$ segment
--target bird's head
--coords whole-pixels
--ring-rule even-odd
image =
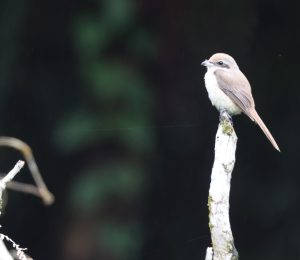
[[[233,58],[229,55],[224,53],[216,53],[209,58],[209,60],[206,60],[200,64],[204,66],[206,66],[209,70],[209,68],[218,69],[239,69],[238,65],[237,64]]]

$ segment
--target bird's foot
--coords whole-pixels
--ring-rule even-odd
[[[233,127],[233,122],[232,118],[226,110],[222,110],[221,109],[219,118],[220,122],[224,121],[228,121]]]
[[[220,119],[219,117],[220,122],[219,124],[222,128],[224,134],[226,134],[230,136],[234,131],[232,118],[226,110],[221,110],[220,113]]]

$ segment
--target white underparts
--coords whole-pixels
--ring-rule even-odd
[[[225,110],[231,115],[241,114],[241,109],[220,89],[217,82],[216,77],[214,73],[214,68],[208,67],[208,70],[204,77],[205,81],[205,85],[208,92],[209,99],[211,100],[212,105],[216,107],[219,111],[224,110]]]

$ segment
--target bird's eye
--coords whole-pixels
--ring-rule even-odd
[[[216,63],[221,66],[224,65],[223,61],[219,61],[219,62]]]

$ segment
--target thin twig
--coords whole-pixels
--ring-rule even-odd
[[[14,248],[17,250],[18,254],[18,259],[25,260],[27,260],[26,256],[24,252],[25,249],[22,248],[7,236],[3,234],[0,234],[0,259],[7,260],[11,260],[13,259],[9,253],[4,243],[4,240],[11,242]],[[15,165],[12,170],[1,179],[0,180],[0,204],[2,204],[2,194],[6,187],[8,183],[12,181],[12,180],[20,170],[21,170],[25,163],[24,161],[19,160]]]
[[[25,164],[24,161],[19,160],[11,171],[0,180],[0,201],[2,201],[2,194],[5,189],[8,182],[10,182],[21,169],[24,165]]]
[[[29,194],[36,196],[42,199],[41,196],[39,189],[34,185],[25,183],[23,183],[15,181],[12,181],[7,184],[7,188],[12,190]]]
[[[6,184],[12,180],[15,176],[22,168],[24,166],[25,162],[21,160],[19,160],[14,167],[5,177],[0,180],[0,184],[4,186],[5,189]]]
[[[10,137],[6,137],[2,136],[1,138],[0,136],[0,146],[4,146],[11,147],[15,149],[20,151],[24,157],[25,160],[28,165],[30,171],[34,180],[41,198],[46,205],[51,205],[54,201],[54,196],[48,189],[43,179],[36,163],[31,149],[29,145],[22,141],[16,138]]]

